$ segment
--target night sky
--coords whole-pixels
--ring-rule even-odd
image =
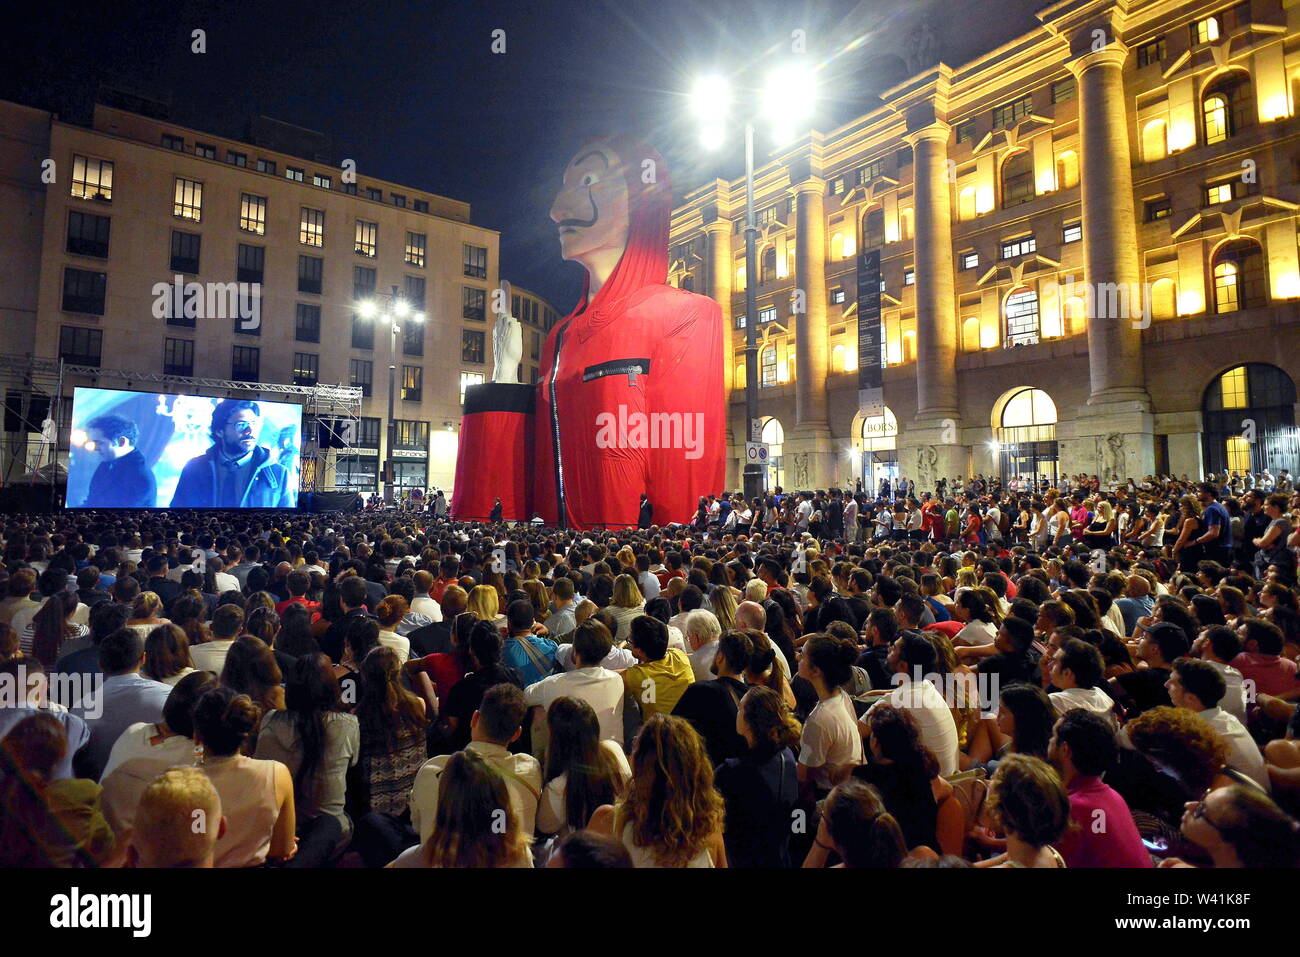
[[[879,93],[939,58],[956,66],[1034,27],[1045,0],[818,0],[811,2],[712,0],[584,0],[580,2],[284,2],[269,0],[31,4],[10,8],[0,46],[0,97],[57,112],[70,121],[87,122],[100,82],[168,102],[174,122],[220,135],[242,136],[248,117],[259,113],[328,134],[335,162],[355,158],[359,172],[470,202],[474,223],[502,231],[501,276],[540,293],[566,312],[580,291],[580,268],[560,261],[556,234],[547,214],[563,167],[583,137],[622,130],[644,139],[666,156],[678,197],[708,178],[743,174],[743,143],[738,130],[720,154],[702,152],[685,96],[695,75],[708,67],[731,76],[739,98],[754,102],[764,74],[789,50],[791,30],[806,30],[808,55],[819,66],[820,96],[813,124],[826,131],[879,105]],[[190,53],[191,30],[206,30],[207,54]],[[491,33],[506,30],[506,54],[491,53]],[[760,128],[758,163],[767,150]]]

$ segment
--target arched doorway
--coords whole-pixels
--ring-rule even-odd
[[[1296,387],[1290,376],[1282,370],[1269,364],[1251,363],[1230,368],[1215,378],[1205,392],[1203,402],[1203,461],[1206,472],[1271,470],[1275,475],[1283,467],[1295,474],[1300,466],[1300,445],[1295,422]]]
[[[1055,485],[1059,466],[1059,450],[1056,436],[1057,410],[1054,402],[1046,392],[1030,387],[1020,387],[1007,392],[995,405],[992,423],[994,439],[993,450],[997,456],[1000,476],[1004,484],[1016,476],[1031,480],[1036,488],[1040,478],[1045,476]]]
[[[779,486],[784,486],[784,473],[782,448],[784,440],[784,430],[779,420],[774,417],[769,416],[762,419],[762,427],[760,441],[769,446],[766,489],[772,491]]]
[[[864,490],[869,496],[878,490],[883,479],[889,479],[892,488],[899,475],[897,448],[898,427],[895,415],[888,407],[884,407],[882,414],[877,416],[860,416],[853,434],[855,447],[861,452],[861,478]]]

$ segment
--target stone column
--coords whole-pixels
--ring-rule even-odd
[[[1143,297],[1133,196],[1128,121],[1122,70],[1128,51],[1123,44],[1114,39],[1105,48],[1080,55],[1068,64],[1078,81],[1081,151],[1080,166],[1084,277],[1089,296],[1088,336],[1091,396],[1090,403],[1130,400],[1149,402],[1143,384],[1141,329],[1150,321],[1143,318]]]
[[[793,186],[795,205],[795,256],[796,290],[803,293],[804,312],[788,317],[794,324],[796,348],[795,389],[796,421],[786,440],[790,452],[808,454],[808,488],[825,488],[835,481],[835,452],[829,428],[827,386],[828,362],[828,310],[825,271],[826,252],[824,203],[825,180],[818,176],[808,176]]]

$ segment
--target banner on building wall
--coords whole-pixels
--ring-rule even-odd
[[[858,262],[857,310],[858,326],[858,372],[859,412],[866,417],[882,416],[884,412],[883,391],[883,372],[881,362],[881,344],[880,253],[879,248],[860,252]]]

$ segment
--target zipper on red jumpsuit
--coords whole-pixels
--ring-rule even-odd
[[[567,528],[567,516],[563,478],[560,429],[555,385],[559,367],[561,346],[567,328],[567,324],[557,331],[553,360],[553,367],[549,378],[548,387],[551,409],[551,424],[553,440],[558,513],[558,518],[561,528]]]

